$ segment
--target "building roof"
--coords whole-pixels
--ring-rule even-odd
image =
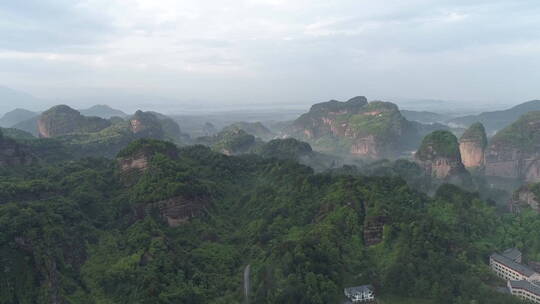
[[[373,286],[371,285],[364,285],[360,286],[350,287],[344,289],[344,292],[347,293],[353,294],[356,293],[362,293],[366,291],[370,291],[373,292],[374,290]]]
[[[520,280],[522,281],[509,281],[510,286],[513,290],[515,288],[525,290],[535,294],[536,295],[540,296],[540,287],[530,282],[525,280]]]
[[[516,261],[521,257],[522,253],[516,248],[509,248],[502,253],[502,255],[512,260]]]
[[[529,277],[536,273],[535,272],[526,266],[525,266],[514,261],[505,256],[495,253],[491,255],[491,258],[496,261],[503,264],[508,267],[514,270],[527,277]]]

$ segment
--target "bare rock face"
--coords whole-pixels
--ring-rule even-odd
[[[140,139],[130,143],[125,149],[118,153],[117,162],[121,172],[124,174],[131,173],[139,173],[148,170],[152,159],[158,153],[162,154],[172,159],[178,159],[178,151],[175,145],[169,142],[162,141],[144,138],[145,139]]]
[[[65,105],[60,105],[51,108],[41,114],[38,120],[38,131],[39,137],[47,138],[77,133],[85,133],[98,132],[110,126],[111,124],[108,120],[97,117],[87,117],[82,115],[77,111]]]
[[[383,236],[384,225],[387,220],[385,216],[376,216],[370,217],[365,219],[363,233],[364,244],[367,246],[370,246],[378,244],[382,242]]]
[[[485,155],[485,174],[488,176],[493,176],[523,180],[527,182],[536,182],[540,181],[540,112],[529,112],[521,117],[518,121],[498,132],[492,139]]]
[[[308,113],[304,114],[296,120],[286,134],[309,143],[318,150],[333,153],[344,153],[367,158],[393,158],[403,151],[411,136],[417,132],[416,128],[402,116],[395,104],[387,102],[375,101],[368,103],[366,97],[355,97],[346,102],[341,102],[334,100],[313,105]]]
[[[169,227],[177,227],[187,223],[192,219],[198,217],[205,215],[210,205],[210,199],[202,197],[196,198],[190,198],[182,196],[177,196],[164,200],[148,204],[140,204],[134,209],[135,215],[137,220],[142,220],[154,210],[158,213],[161,218],[167,223]]]
[[[468,128],[464,133],[459,141],[459,147],[462,160],[463,163],[466,168],[480,168],[484,166],[484,158],[485,150],[487,146],[487,138],[484,127],[481,123],[475,123]]]
[[[514,193],[512,200],[510,203],[511,210],[515,212],[520,210],[522,206],[529,206],[533,210],[538,213],[540,213],[540,201],[538,198],[537,194],[540,193],[540,184],[529,184],[523,186]]]
[[[464,174],[468,174],[461,160],[460,150],[456,137],[451,133],[447,131],[435,131],[425,137],[415,156],[416,161],[423,167],[427,174],[435,178],[445,180],[449,180]]]
[[[130,120],[130,128],[132,132],[139,138],[147,137],[146,138],[162,139],[165,137],[165,133],[159,119],[155,114],[149,112],[145,112],[138,110]]]
[[[137,153],[137,154],[130,157],[124,158],[120,158],[118,161],[119,166],[122,172],[127,172],[135,170],[136,171],[145,171],[148,169],[150,156],[144,153]]]

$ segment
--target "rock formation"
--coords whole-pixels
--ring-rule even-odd
[[[500,131],[492,138],[486,152],[485,167],[485,175],[490,176],[518,179],[529,182],[535,182],[540,181],[540,111],[535,112],[530,112],[524,115],[514,123]]]
[[[308,113],[304,114],[297,119],[287,133],[291,136],[309,143],[318,150],[329,152],[340,152],[370,158],[395,157],[404,150],[418,131],[414,126],[401,115],[397,106],[393,103],[377,101],[368,103],[366,97],[355,97],[346,102],[341,102],[334,100],[313,105]]]
[[[4,137],[2,131],[0,131],[0,167],[7,166],[27,165],[35,161],[35,157],[31,153],[26,147],[18,143],[14,140],[10,138]]]
[[[459,147],[462,160],[463,163],[466,168],[480,168],[484,166],[484,158],[485,150],[487,146],[487,138],[484,127],[481,123],[475,123],[468,128],[461,137],[459,141]]]
[[[46,138],[78,133],[98,132],[112,125],[109,121],[98,117],[87,117],[82,115],[77,111],[65,105],[58,105],[42,113],[38,120],[38,131],[39,137]]]
[[[436,131],[429,134],[424,138],[420,147],[416,153],[415,156],[416,161],[423,167],[427,174],[435,178],[443,180],[451,181],[451,180],[467,174],[467,172],[462,162],[457,138],[450,131]]]
[[[149,112],[145,112],[138,110],[133,116],[130,120],[130,129],[137,137],[142,138],[149,138],[160,139],[164,138],[165,133],[159,120],[154,114]]]
[[[178,158],[178,151],[175,145],[171,143],[152,139],[139,139],[129,144],[125,149],[118,153],[117,162],[122,173],[145,172],[149,167],[150,162],[153,156],[159,153],[171,158],[174,159]]]
[[[540,201],[538,198],[538,194],[540,194],[540,183],[534,184],[528,184],[523,186],[519,189],[514,192],[513,197],[510,203],[510,207],[511,211],[515,212],[519,212],[523,206],[529,206],[533,210],[538,213],[540,213]]]

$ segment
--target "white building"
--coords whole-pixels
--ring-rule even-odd
[[[353,303],[356,303],[367,302],[375,300],[375,296],[374,289],[372,285],[362,285],[364,286],[360,286],[345,288],[344,291],[345,296]]]
[[[509,249],[500,254],[495,253],[490,256],[490,267],[498,276],[507,281],[507,285],[508,289],[512,295],[531,301],[535,303],[540,303],[540,274],[521,264],[522,258],[521,252],[516,249]]]

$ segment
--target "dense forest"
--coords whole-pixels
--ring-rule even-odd
[[[540,217],[526,211],[518,215],[498,214],[494,206],[480,199],[478,194],[467,192],[453,185],[442,185],[432,197],[413,189],[398,175],[368,177],[347,168],[318,173],[294,160],[265,157],[254,155],[226,156],[203,146],[178,147],[163,141],[143,139],[133,142],[114,159],[90,158],[33,162],[29,165],[0,167],[0,303],[241,303],[245,301],[243,274],[249,264],[249,299],[251,303],[342,303],[344,287],[373,283],[379,295],[424,300],[428,303],[517,303],[516,299],[495,292],[495,286],[504,285],[488,270],[487,261],[491,252],[513,246],[521,248],[529,258],[540,259]],[[403,162],[393,166],[393,170],[418,170]],[[367,230],[378,224],[382,229],[370,235]]]

